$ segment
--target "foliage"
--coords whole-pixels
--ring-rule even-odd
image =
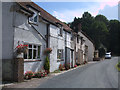
[[[120,61],[117,65],[116,63],[116,68],[117,68],[119,72],[120,70]]]
[[[65,65],[60,64],[59,66],[59,70],[62,71],[63,71],[65,67],[63,66]]]
[[[16,51],[18,54],[23,53],[27,53],[28,47],[28,45],[23,45],[21,44],[16,47]]]
[[[99,55],[100,57],[104,57],[105,55],[105,50],[103,47],[98,49],[99,51]]]
[[[120,22],[117,20],[110,20],[109,23],[109,27],[108,25],[109,29],[109,42],[110,46],[109,46],[108,50],[112,52],[112,54],[119,55],[120,55],[120,40],[119,42],[120,36]]]
[[[41,72],[35,72],[34,74],[34,78],[41,78]]]
[[[97,21],[104,22],[107,26],[109,22],[107,18],[103,15],[99,15],[101,14],[97,15],[95,18],[95,21]]]
[[[25,79],[37,78],[46,77],[47,76],[47,72],[44,70],[42,70],[38,72],[27,71],[24,76]]]
[[[119,40],[120,36],[120,22],[117,20],[110,20],[110,21],[103,15],[98,15],[95,17],[94,17],[88,12],[84,12],[84,13],[80,19],[79,17],[77,18],[75,17],[73,22],[69,23],[70,27],[77,33],[78,33],[78,25],[81,24],[81,30],[84,32],[94,41],[95,47],[97,49],[101,48],[101,44],[102,45],[107,49],[107,51],[113,52],[111,53],[115,55],[120,55],[120,46],[119,48],[120,44]]]
[[[44,50],[44,54],[47,55],[51,53],[52,51],[52,49],[51,48],[47,48]]]
[[[31,79],[34,75],[32,71],[27,71],[24,76],[25,79]]]
[[[50,67],[49,59],[47,55],[45,61],[44,65],[44,69],[45,69],[47,73],[49,73]]]

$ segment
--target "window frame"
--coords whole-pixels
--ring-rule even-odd
[[[57,49],[57,60],[63,60],[64,56],[63,55],[63,49]],[[61,54],[59,52],[61,51],[62,54],[60,55],[63,57],[58,58],[58,54]]]
[[[39,20],[39,16],[40,12],[37,11],[32,8],[28,8],[35,13],[32,15],[34,16],[29,17],[28,20],[29,23],[37,25],[37,24]],[[35,18],[37,15],[37,21],[35,23]],[[29,20],[32,18],[34,20]]]
[[[24,57],[24,61],[30,61],[41,60],[41,48],[42,45],[38,44],[24,43],[28,45],[27,58],[26,60],[24,56],[22,57]],[[32,59],[29,59],[29,49],[30,49],[32,49]],[[37,58],[38,56],[38,48],[40,45],[40,52],[39,56],[40,56],[39,58]],[[36,50],[36,58],[34,60],[34,50]],[[29,45],[32,45],[32,47],[30,48],[29,47]],[[36,46],[36,48],[33,47]]]
[[[63,26],[61,25],[59,25],[59,31],[58,35],[61,36],[63,36]]]
[[[29,17],[29,22],[30,23],[32,23],[37,24],[38,22],[38,13],[35,13],[33,16]],[[37,15],[37,21],[35,23],[35,18]],[[32,20],[30,20],[30,19],[34,19]]]

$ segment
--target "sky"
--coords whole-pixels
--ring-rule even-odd
[[[101,14],[107,17],[109,19],[107,20],[116,19],[118,20],[118,0],[109,0],[109,2],[106,0],[107,1],[103,0],[105,1],[99,0],[101,1],[97,0],[96,1],[92,0],[89,0],[89,3],[88,0],[81,1],[77,1],[73,0],[76,2],[70,1],[70,2],[63,0],[62,1],[62,2],[58,0],[59,1],[52,0],[48,2],[49,1],[44,2],[40,2],[33,0],[34,2],[45,10],[49,13],[51,14],[63,22],[71,22],[73,21],[75,17],[79,17],[81,18],[83,13],[85,12],[89,12],[91,15],[95,17],[96,15]]]

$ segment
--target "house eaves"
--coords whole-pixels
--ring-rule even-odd
[[[20,2],[17,4],[19,4],[24,7],[27,8],[28,8],[28,6],[34,7],[34,8],[40,12],[42,18],[45,20],[49,21],[49,23],[50,23],[57,26],[56,22],[60,23],[63,27],[65,29],[63,30],[69,31],[73,30],[65,24],[63,23],[59,20],[50,14],[39,6],[33,2]]]

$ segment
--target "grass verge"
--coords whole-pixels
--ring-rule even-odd
[[[117,64],[116,64],[115,68],[116,67],[118,71],[120,71],[120,67],[118,66],[120,66],[120,62]]]

